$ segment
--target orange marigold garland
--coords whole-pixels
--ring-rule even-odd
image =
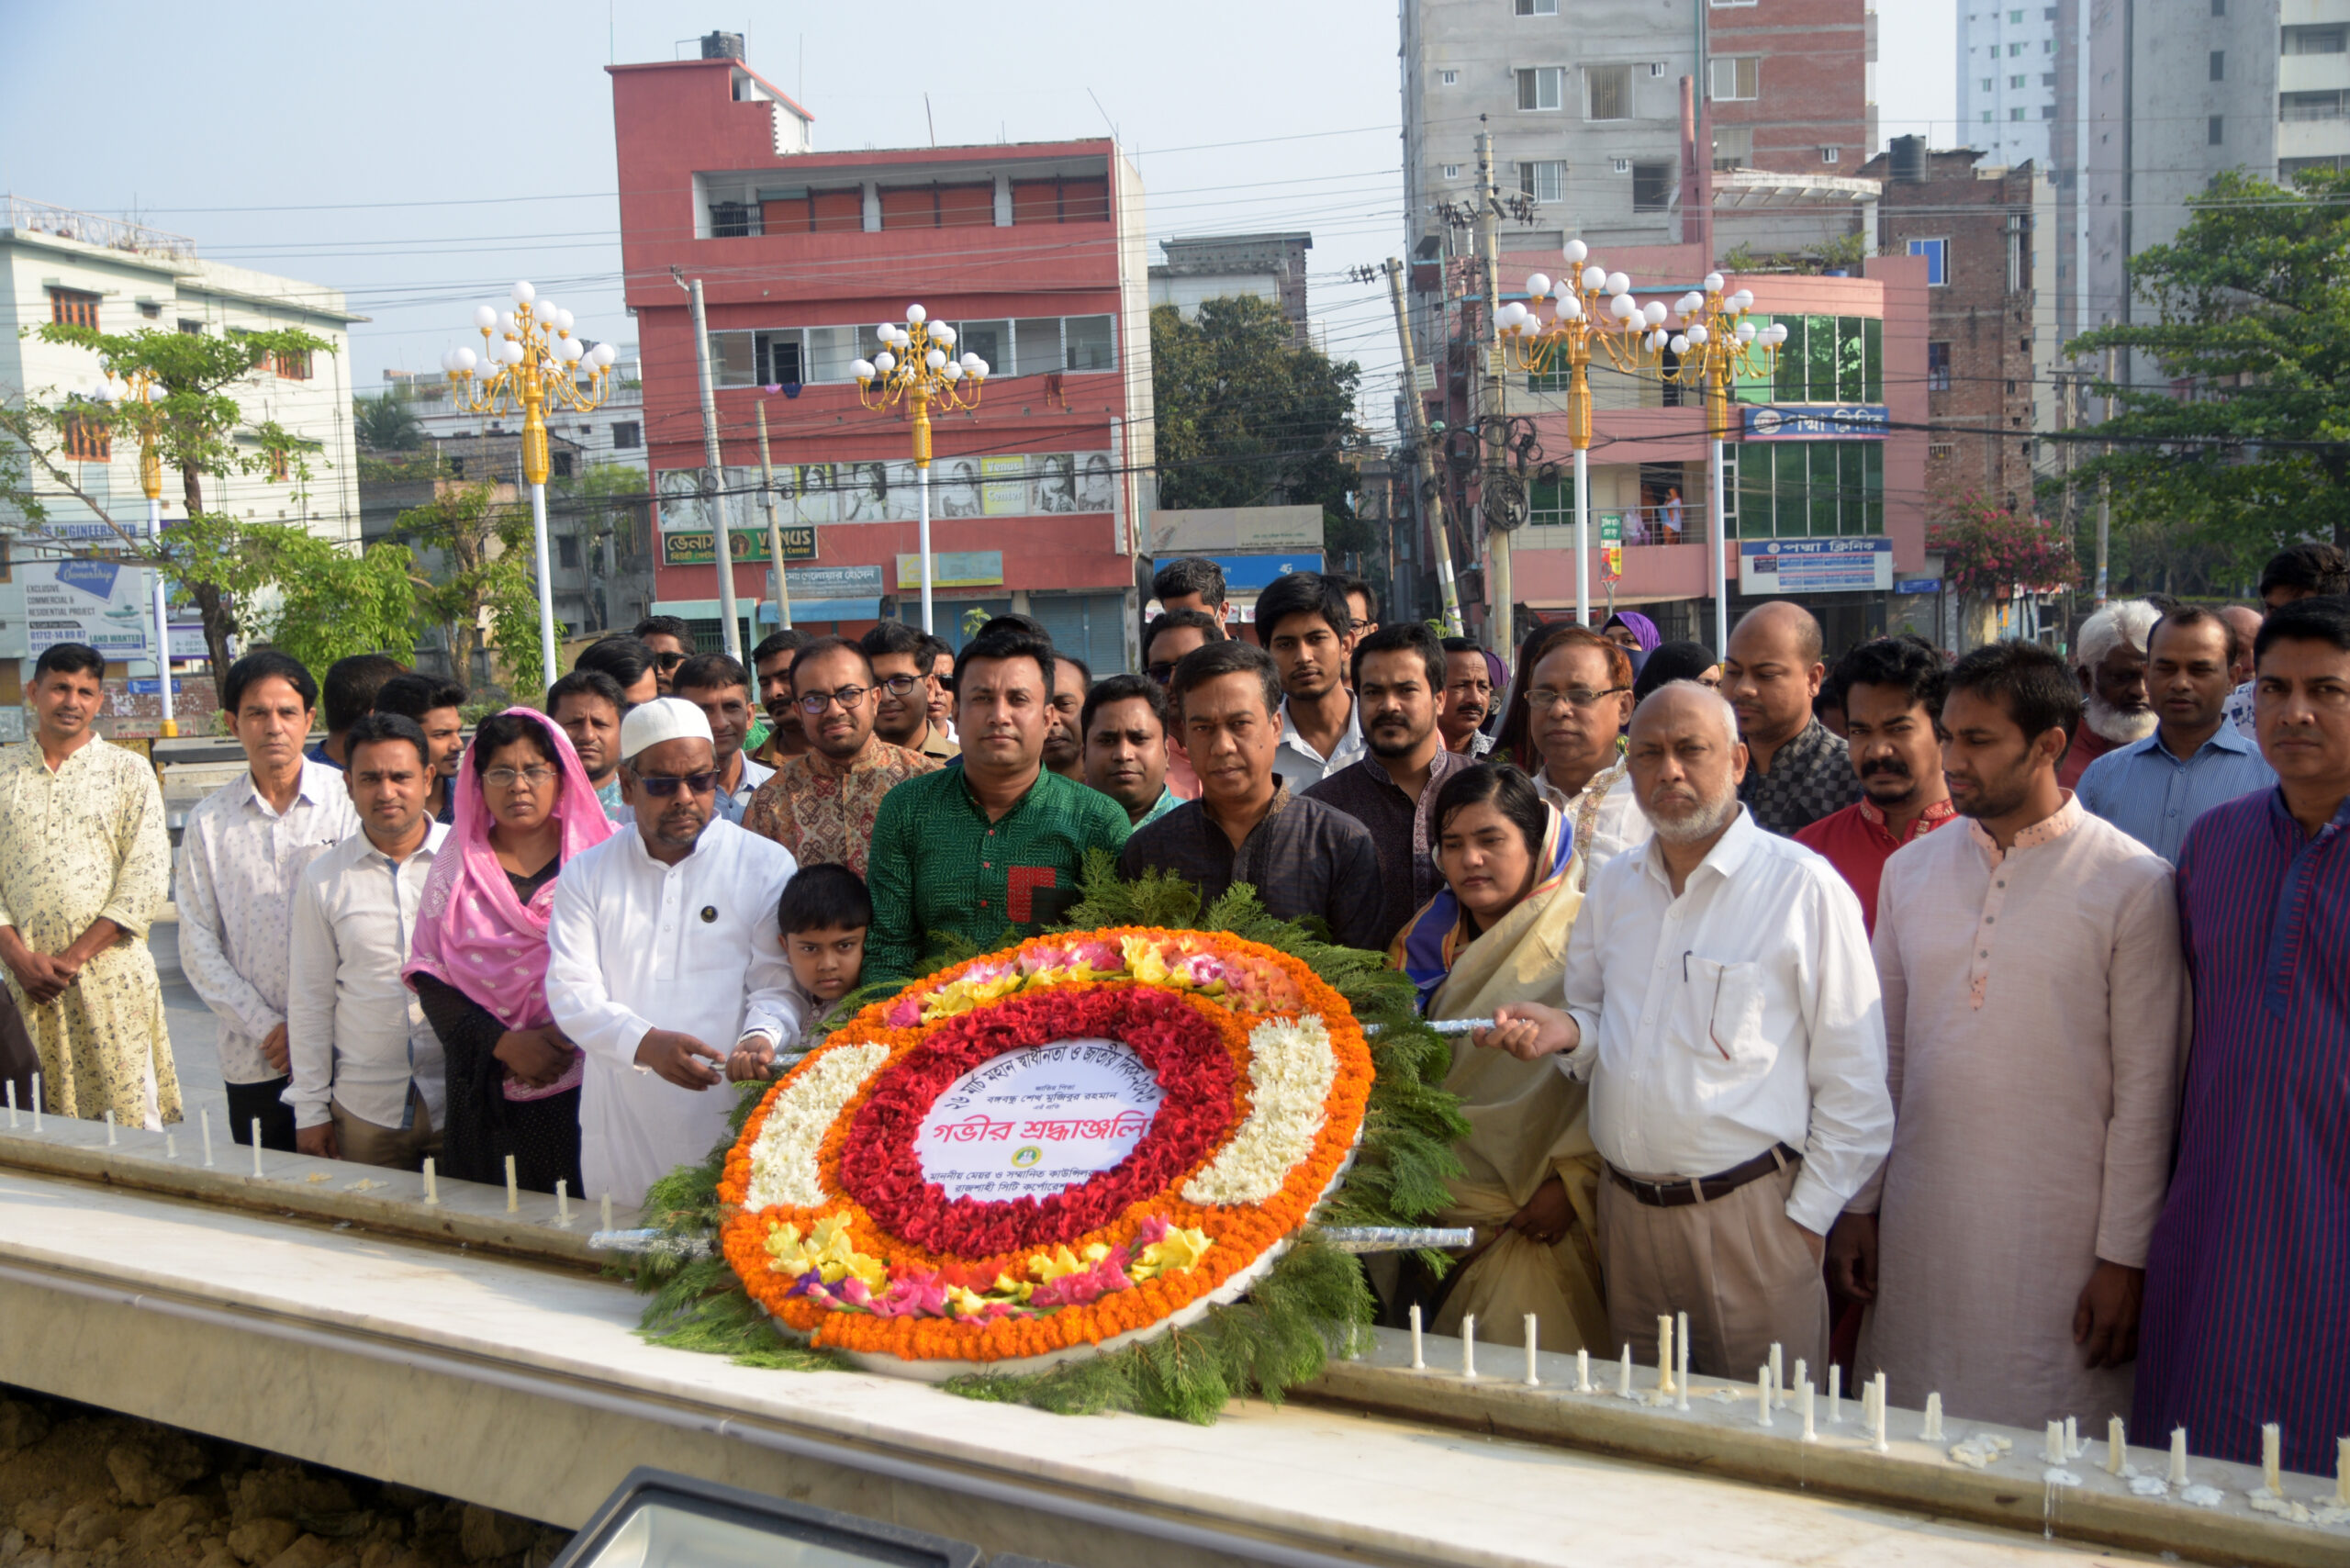
[[[1372,1079],[1371,1052],[1345,999],[1294,957],[1223,933],[1122,927],[1040,938],[945,969],[856,1014],[767,1092],[727,1156],[720,1186],[722,1256],[761,1308],[808,1341],[917,1375],[1032,1367],[1185,1320],[1243,1291],[1293,1237],[1345,1170],[1360,1132]],[[996,1121],[988,1088],[1038,1062],[1116,1077],[1154,1105]],[[953,1179],[989,1191],[1021,1179],[968,1173],[1058,1157],[1061,1144],[1125,1151],[1113,1162],[1008,1198],[953,1194],[926,1173],[919,1146],[924,1137]]]

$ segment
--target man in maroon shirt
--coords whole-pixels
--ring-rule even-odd
[[[1842,656],[1831,679],[1843,697],[1851,760],[1863,790],[1863,799],[1796,832],[1796,841],[1827,857],[1852,889],[1873,934],[1881,871],[1886,859],[1904,845],[1953,818],[1944,780],[1937,726],[1948,677],[1938,653],[1918,637],[1904,636],[1865,642]]]

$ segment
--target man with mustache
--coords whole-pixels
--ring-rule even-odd
[[[1830,1344],[1822,1266],[1828,1228],[1881,1163],[1893,1129],[1877,978],[1854,895],[1821,857],[1758,827],[1738,795],[1746,756],[1729,704],[1694,682],[1662,687],[1634,712],[1628,740],[1635,790],[1655,836],[1597,868],[1567,945],[1563,1011],[1534,1003],[1509,1003],[1472,1040],[1529,1059],[1555,1052],[1567,1070],[1591,1082],[1590,1134],[1606,1164],[1598,1222],[1612,1341],[1651,1346],[1658,1317],[1686,1312],[1692,1371],[1750,1382],[1775,1347],[1822,1369]]]
[[[1449,636],[1441,641],[1447,668],[1438,722],[1447,750],[1476,757],[1492,749],[1493,738],[1479,728],[1493,708],[1494,680],[1483,649],[1471,638]]]
[[[1751,762],[1739,793],[1759,826],[1787,836],[1852,802],[1861,791],[1852,771],[1847,742],[1828,729],[1813,711],[1826,672],[1821,628],[1810,612],[1790,600],[1773,600],[1747,612],[1733,630],[1724,659],[1720,691],[1738,713],[1741,743],[1750,749]]]
[[[1796,832],[1795,839],[1826,857],[1853,890],[1869,929],[1874,933],[1880,878],[1886,860],[1901,846],[1954,819],[1942,775],[1938,723],[1947,677],[1939,655],[1919,638],[1880,638],[1855,647],[1839,662],[1833,682],[1843,693],[1849,755],[1863,792],[1861,800]]]
[[[875,821],[883,798],[901,782],[941,767],[939,761],[881,739],[875,732],[877,688],[871,662],[858,645],[837,637],[825,637],[793,651],[780,682],[800,715],[811,744],[806,754],[787,758],[754,798],[744,818],[744,829],[783,845],[801,866],[836,864],[864,876]]]
[[[2247,739],[2257,744],[2255,678],[2248,666],[2262,621],[2288,605],[2309,598],[2350,595],[2350,555],[2335,544],[2306,542],[2287,547],[2266,562],[2256,588],[2262,605],[2249,628],[2238,626],[2244,638],[2243,647],[2247,667],[2236,676],[2236,685],[2224,707],[2225,719]]]
[[[2066,790],[2076,790],[2089,764],[2109,752],[2143,740],[2154,733],[2160,720],[2146,694],[2146,640],[2161,612],[2154,604],[2140,599],[2109,604],[2085,620],[2076,640],[2074,668],[2085,700],[2083,718],[2057,769],[2057,783]]]
[[[794,655],[811,641],[808,634],[796,629],[782,629],[769,634],[754,648],[752,658],[760,705],[769,724],[765,739],[749,754],[753,759],[771,770],[779,768],[788,757],[806,755],[810,746],[791,689],[790,673]]]
[[[1445,661],[1438,636],[1423,622],[1404,622],[1372,630],[1359,641],[1351,655],[1351,675],[1370,756],[1304,791],[1305,798],[1330,805],[1362,823],[1376,846],[1383,891],[1377,945],[1384,946],[1436,892],[1441,880],[1431,854],[1431,818],[1438,791],[1445,778],[1475,761],[1441,746],[1436,715]]]
[[[1936,1391],[1953,1416],[2038,1429],[2046,1421],[2127,1409],[2148,1248],[2167,1179],[2184,1037],[2186,990],[2170,868],[2156,854],[2084,809],[2057,781],[2056,766],[2079,719],[2080,695],[2060,655],[2023,641],[1978,647],[1953,666],[1942,715],[1943,772],[1964,826],[1927,834],[1886,862],[1874,945],[1897,1115],[1883,1173],[1835,1227],[1831,1271],[1842,1294],[1872,1303],[1860,1342],[1860,1374],[1886,1372],[1891,1403],[1913,1408]]]
[[[1167,785],[1172,713],[1161,687],[1140,675],[1114,674],[1089,689],[1080,712],[1085,783],[1124,807],[1133,826],[1139,828],[1175,809],[1181,800]]]
[[[2148,684],[2155,701],[2159,722],[2152,736],[2106,754],[2083,773],[2076,793],[2085,810],[2113,823],[2175,866],[2193,822],[2211,807],[2274,785],[2276,778],[2254,743],[2225,721],[2223,712],[2238,647],[2238,630],[2221,614],[2191,604],[2169,610],[2148,635]]]
[[[733,1097],[712,1092],[733,1049],[768,1050],[795,1036],[809,1009],[782,946],[776,913],[783,888],[798,868],[790,852],[722,818],[715,808],[720,783],[710,722],[697,704],[669,696],[631,708],[621,726],[621,782],[633,822],[562,867],[548,930],[547,1000],[556,1025],[586,1053],[579,1111],[583,1197],[637,1206],[652,1182],[681,1164],[699,1162],[726,1128]]]

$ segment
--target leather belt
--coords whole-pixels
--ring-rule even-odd
[[[1719,1200],[1755,1180],[1801,1162],[1801,1153],[1781,1143],[1737,1167],[1708,1176],[1658,1183],[1626,1175],[1611,1165],[1606,1167],[1607,1177],[1644,1204],[1660,1207],[1682,1206]]]

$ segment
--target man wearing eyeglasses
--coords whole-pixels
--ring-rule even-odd
[[[798,865],[789,850],[722,820],[714,809],[719,780],[710,724],[698,706],[666,697],[630,710],[621,724],[621,781],[632,823],[565,865],[550,920],[546,996],[556,1025],[587,1054],[579,1109],[584,1195],[634,1206],[654,1181],[681,1164],[700,1160],[726,1128],[731,1096],[709,1092],[723,1081],[725,1059],[736,1048],[767,1049],[794,1036],[808,1009],[781,945],[775,910]]]
[[[674,689],[674,674],[693,654],[692,632],[687,622],[674,615],[654,615],[638,622],[632,632],[652,655],[658,695],[670,695]]]
[[[901,622],[881,620],[860,639],[860,648],[871,663],[876,699],[874,730],[884,741],[943,762],[959,755],[960,748],[932,719],[932,704],[938,683],[925,670],[929,663],[922,633]]]
[[[809,643],[793,655],[789,680],[811,749],[787,759],[754,798],[743,822],[745,829],[784,846],[801,866],[834,864],[865,875],[875,818],[884,796],[900,782],[941,767],[940,761],[882,739],[874,732],[878,693],[871,662],[858,645],[837,636]]]
[[[1524,693],[1527,745],[1541,759],[1532,779],[1546,800],[1562,812],[1575,832],[1576,885],[1587,890],[1592,873],[1625,849],[1647,841],[1652,831],[1635,797],[1627,759],[1617,741],[1633,709],[1630,658],[1621,647],[1588,627],[1569,625],[1549,633],[1536,657]]]

